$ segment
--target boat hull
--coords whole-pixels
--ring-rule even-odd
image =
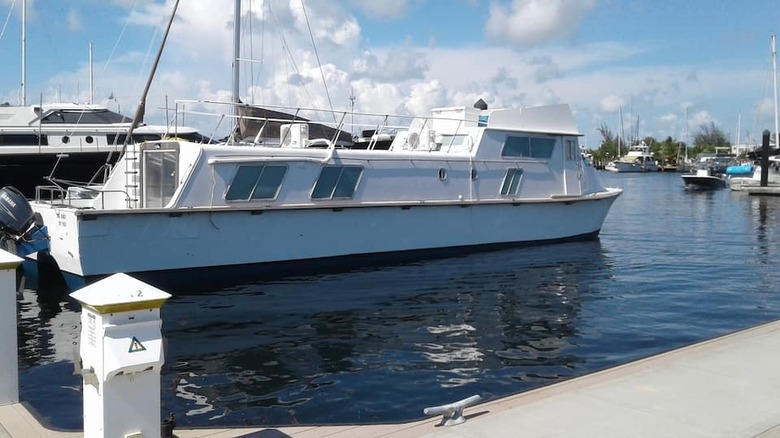
[[[702,176],[693,174],[691,175],[683,175],[681,176],[684,182],[686,189],[693,190],[714,190],[724,188],[726,187],[726,182],[725,178],[714,176]]]
[[[405,258],[417,252],[434,256],[514,245],[526,245],[596,238],[610,207],[621,191],[616,188],[601,194],[575,198],[493,203],[467,203],[364,206],[337,208],[299,208],[251,210],[226,210],[88,211],[57,207],[46,204],[33,204],[34,209],[42,215],[44,223],[59,225],[50,227],[51,255],[62,271],[81,277],[99,277],[119,271],[129,273],[158,273],[199,268],[211,268],[263,264],[310,265],[311,270],[316,270],[317,264],[326,259],[373,258]]]
[[[616,162],[612,162],[605,165],[605,170],[612,172],[621,173],[630,173],[653,172],[657,172],[658,168],[656,164],[644,164],[634,163]]]

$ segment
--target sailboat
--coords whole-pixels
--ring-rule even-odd
[[[197,144],[181,139],[130,144],[103,186],[90,192],[49,188],[52,195],[29,203],[48,230],[51,256],[63,272],[88,280],[120,272],[132,273],[153,283],[190,272],[250,266],[256,276],[282,271],[306,271],[328,266],[351,266],[447,255],[514,245],[546,244],[597,238],[610,207],[623,190],[604,187],[595,168],[584,164],[577,140],[581,137],[569,105],[516,108],[487,108],[482,101],[475,107],[463,106],[433,109],[430,114],[416,117],[399,129],[388,150],[337,148],[337,138],[312,138],[308,120],[282,123],[278,139],[249,147]],[[343,119],[348,112],[306,111]]]

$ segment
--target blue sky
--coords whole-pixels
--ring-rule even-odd
[[[775,0],[722,1],[586,0],[245,0],[243,7],[243,56],[259,61],[242,67],[242,99],[260,104],[322,106],[328,104],[323,78],[334,107],[348,110],[350,93],[355,92],[357,111],[404,114],[426,114],[431,107],[468,105],[482,97],[492,107],[570,103],[587,147],[597,147],[601,139],[596,129],[603,123],[618,132],[618,107],[623,109],[625,132],[638,131],[640,136],[684,138],[686,109],[690,137],[705,123],[713,122],[736,142],[737,124],[740,118],[740,140],[759,141],[762,129],[774,129],[769,36],[780,31],[780,7]],[[27,102],[84,101],[88,98],[88,42],[93,42],[94,101],[132,115],[173,2],[168,0],[27,0]],[[166,97],[170,106],[175,99],[228,99],[231,91],[232,0],[182,0],[148,103],[147,121],[163,123]],[[0,70],[0,101],[19,104],[21,71],[20,38],[21,0],[0,0],[0,18],[5,25],[0,45],[4,68]],[[185,122],[208,132],[214,129],[215,121],[192,118]],[[318,64],[311,41],[313,37],[322,67]],[[304,18],[308,17],[312,30],[310,36]]]

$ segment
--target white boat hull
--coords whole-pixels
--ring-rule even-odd
[[[610,189],[602,194],[575,198],[496,203],[388,206],[364,206],[340,208],[312,208],[221,211],[217,210],[167,211],[88,211],[42,205],[35,207],[46,223],[58,223],[63,226],[51,228],[51,254],[64,272],[83,277],[104,276],[115,272],[118,265],[125,272],[145,272],[311,260],[336,257],[472,247],[543,243],[596,237],[611,205],[620,193],[620,189]]]
[[[614,162],[610,162],[605,166],[605,170],[618,173],[631,173],[650,172],[654,172],[658,171],[657,165],[653,163],[639,164],[641,163]]]

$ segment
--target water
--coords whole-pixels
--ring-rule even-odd
[[[273,424],[321,424],[406,421],[422,417],[422,408],[479,394],[490,399],[525,391],[777,319],[780,306],[779,267],[780,198],[751,197],[726,190],[707,192],[685,192],[679,174],[665,173],[638,175],[601,173],[606,184],[625,188],[608,216],[599,241],[515,249],[367,270],[234,285],[209,292],[176,295],[163,308],[163,331],[168,343],[162,382],[163,413],[174,412],[179,427]],[[72,374],[79,329],[78,306],[66,298],[42,301],[34,291],[27,291],[19,302],[20,376],[21,396],[53,426],[68,429],[81,428],[81,378]]]

